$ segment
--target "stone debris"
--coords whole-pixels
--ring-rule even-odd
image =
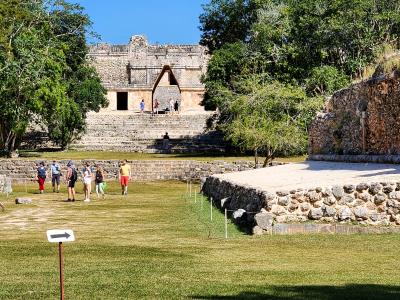
[[[30,198],[16,198],[15,203],[18,204],[32,204],[32,199]]]

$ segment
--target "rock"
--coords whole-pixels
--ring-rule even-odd
[[[286,209],[279,205],[274,204],[273,206],[272,204],[271,213],[272,213],[278,216],[281,215],[283,215],[287,213]]]
[[[332,192],[334,196],[335,196],[337,200],[338,199],[342,198],[344,195],[344,190],[342,186],[336,185],[332,187]]]
[[[279,197],[278,200],[278,204],[282,206],[287,206],[290,202],[290,197],[286,196],[282,197]]]
[[[252,231],[253,233],[253,235],[258,235],[256,236],[263,235],[263,233],[264,233],[262,228],[258,226],[254,226]]]
[[[328,206],[324,206],[323,209],[323,215],[326,217],[334,217],[336,214],[336,209],[332,207]]]
[[[261,228],[266,230],[273,226],[274,216],[272,213],[259,213],[255,215],[255,220],[257,225]]]
[[[377,194],[382,190],[383,186],[379,183],[371,183],[369,190],[370,194],[375,195]]]
[[[224,208],[229,204],[229,198],[225,198],[221,199],[221,207]]]
[[[384,186],[382,190],[384,194],[385,193],[388,194],[392,192],[394,189],[394,187],[390,185],[385,185],[387,186]]]
[[[355,186],[351,184],[347,185],[346,184],[343,188],[346,193],[350,194],[354,192],[355,190]]]
[[[392,216],[393,220],[394,221],[396,225],[400,225],[400,215],[395,215],[397,216]]]
[[[234,221],[234,223],[240,225],[246,223],[247,218],[246,213],[247,212],[243,209],[239,209],[235,211],[234,210],[232,217]]]
[[[330,206],[335,204],[336,202],[336,198],[332,195],[330,196],[329,196],[325,198],[323,198],[323,203]]]
[[[283,215],[281,216],[277,216],[276,218],[276,222],[279,223],[287,223],[288,221],[287,215]]]
[[[30,198],[16,198],[15,203],[18,204],[30,204],[32,203],[32,199]]]
[[[371,211],[373,212],[370,212],[369,216],[370,220],[374,221],[372,222],[376,222],[378,221],[380,216],[376,211]]]
[[[296,203],[292,202],[292,204],[291,202],[288,208],[290,212],[293,212],[298,209],[299,205],[300,204]]]
[[[345,205],[352,206],[355,199],[352,195],[348,194],[345,194],[341,199],[339,202],[341,205]]]
[[[311,191],[307,192],[305,196],[309,198],[309,200],[311,203],[321,200],[321,194],[316,192],[317,191]]]
[[[323,188],[322,190],[322,187],[316,187],[315,191],[319,193],[322,192]]]
[[[356,186],[356,190],[361,193],[362,192],[368,189],[369,189],[369,185],[366,183],[361,183]]]
[[[312,208],[309,213],[309,218],[314,220],[318,220],[322,218],[324,213],[322,209],[323,208]]]
[[[394,191],[392,192],[388,195],[389,199],[400,200],[400,191]]]
[[[300,207],[301,211],[305,212],[311,209],[311,205],[309,203],[305,202],[303,203],[301,203]]]
[[[314,208],[318,208],[323,206],[323,202],[321,199],[320,201],[314,202],[313,205]]]
[[[285,190],[279,190],[281,191],[277,191],[276,194],[277,195],[280,197],[286,196],[289,195],[289,191]]]
[[[363,193],[358,193],[357,196],[357,198],[365,202],[367,202],[371,200],[371,196],[370,194],[366,192],[361,192]]]
[[[349,207],[341,207],[339,210],[338,214],[338,218],[340,221],[344,221],[350,219],[352,217],[352,213]]]
[[[325,188],[324,190],[323,188],[322,195],[324,197],[329,197],[333,195],[332,190],[329,188]]]
[[[374,199],[374,203],[378,205],[382,203],[387,199],[385,194],[381,192],[379,192],[375,195]]]
[[[354,210],[354,214],[356,218],[359,218],[363,220],[367,220],[368,218],[368,212],[367,208],[363,207],[356,207]]]

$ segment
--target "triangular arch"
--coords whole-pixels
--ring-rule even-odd
[[[162,70],[160,74],[157,78],[153,86],[152,93],[154,95],[155,90],[166,72],[168,72],[170,77],[170,82],[174,84],[170,84],[172,85],[177,85],[178,88],[181,93],[181,91],[180,86],[170,66],[169,65],[165,65]]]

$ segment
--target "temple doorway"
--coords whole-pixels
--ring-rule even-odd
[[[169,103],[172,98],[173,102],[178,101],[179,110],[181,107],[181,101],[182,101],[180,88],[178,82],[173,74],[172,69],[168,66],[164,66],[154,85],[153,91],[152,104],[154,108],[154,101],[157,99],[159,103],[159,110],[160,112],[164,111],[169,108]]]

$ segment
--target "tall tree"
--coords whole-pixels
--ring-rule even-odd
[[[49,137],[64,148],[78,133],[84,130],[86,113],[91,110],[97,110],[102,106],[106,105],[105,91],[94,69],[89,67],[86,61],[86,55],[85,34],[90,23],[89,19],[82,12],[82,7],[71,5],[64,1],[51,0],[47,1],[32,0],[24,1],[13,0],[0,6],[2,29],[0,43],[0,78],[0,145],[8,152],[12,152],[19,144],[24,133],[30,123],[40,123],[49,128]],[[12,14],[18,10],[18,15]]]

